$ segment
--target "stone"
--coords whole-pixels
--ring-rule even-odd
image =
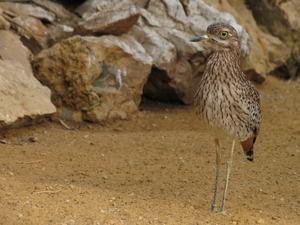
[[[98,122],[108,119],[120,118],[125,119],[132,113],[136,112],[140,103],[143,87],[146,82],[152,66],[152,58],[146,53],[144,48],[134,39],[130,36],[125,34],[120,36],[105,35],[100,37],[88,37],[74,36],[64,40],[48,49],[44,50],[37,55],[34,67],[36,72],[36,76],[43,84],[48,86],[52,91],[52,102],[57,106],[58,110],[57,116],[66,120]]]
[[[60,19],[64,19],[64,20],[73,18],[74,16],[60,4],[57,3],[52,1],[46,0],[31,0],[32,2],[53,13]]]
[[[63,39],[72,36],[79,20],[78,16],[68,11],[60,4],[55,2],[44,0],[34,0],[28,3],[24,1],[23,3],[13,2],[0,2],[0,7],[4,8],[3,16],[6,21],[1,22],[1,13],[0,16],[0,28],[6,29],[9,25],[20,37],[20,39],[23,43],[34,55],[38,54],[41,50],[49,47]]]
[[[288,1],[268,0],[257,1],[251,0],[245,1],[253,13],[253,15],[257,22],[259,26],[263,28],[267,32],[271,35],[278,37],[281,41],[285,43],[286,47],[290,52],[289,58],[285,61],[287,62],[279,68],[274,73],[279,76],[286,78],[288,78],[300,76],[300,23],[299,19],[300,3],[298,0],[286,0]],[[282,51],[284,49],[280,48],[278,52]]]
[[[55,106],[51,103],[50,98],[51,93],[49,88],[42,86],[40,82],[25,68],[17,61],[7,60],[4,61],[0,60],[0,84],[1,88],[0,97],[0,129],[14,128],[39,122],[46,115],[53,114],[56,110]]]
[[[49,22],[53,22],[55,18],[55,14],[44,9],[38,6],[30,4],[23,3],[5,2],[0,2],[0,8],[2,8],[4,10],[11,12],[12,15],[17,16],[24,16],[28,17],[29,16],[33,17]]]
[[[31,37],[35,38],[38,42],[41,42],[43,38],[45,38],[48,32],[47,33],[48,30],[47,29],[40,20],[33,17],[19,16],[15,17],[10,21],[12,21],[14,25],[12,26],[17,30],[19,35],[24,36]]]
[[[265,220],[263,218],[259,218],[256,222],[258,224],[265,224]]]
[[[48,38],[47,42],[48,46],[52,46],[52,45],[57,43],[64,39],[71,37],[74,33],[74,28],[63,24],[56,24],[49,28],[48,31]]]
[[[87,5],[87,3],[85,3],[76,10],[76,11],[80,13],[84,21],[80,21],[78,25],[78,31],[82,34],[112,34],[119,35],[128,32],[137,21],[140,15],[138,7],[132,4],[132,0],[122,1],[93,1],[91,5]]]
[[[24,67],[29,71],[33,71],[32,70],[30,62],[31,57],[31,53],[22,43],[17,35],[13,33],[9,30],[0,30],[0,59],[5,60],[15,60],[19,61],[22,65]]]
[[[0,13],[0,29],[9,30],[10,28],[10,24]]]

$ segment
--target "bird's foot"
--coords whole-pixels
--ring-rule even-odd
[[[217,204],[212,204],[211,209],[212,214],[214,212],[216,207],[217,207]]]
[[[226,211],[223,209],[222,208],[218,214],[222,215],[226,215]]]

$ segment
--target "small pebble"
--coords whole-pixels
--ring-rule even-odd
[[[30,137],[28,140],[31,142],[35,142],[39,139],[36,137]]]
[[[264,219],[261,218],[257,220],[257,224],[264,224],[265,223]]]
[[[7,141],[3,139],[4,140],[0,140],[0,143],[3,144],[7,144]]]

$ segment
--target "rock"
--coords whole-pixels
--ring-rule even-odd
[[[41,42],[43,38],[47,35],[47,29],[40,20],[33,17],[29,17],[21,16],[22,17],[17,16],[12,19],[13,27],[17,30],[19,35],[24,36],[31,37],[35,38],[38,42]]]
[[[19,16],[12,14],[5,12],[4,17],[7,20],[11,23],[11,28],[21,37],[20,39],[25,46],[34,54],[38,52],[43,48],[47,48],[47,38],[48,30],[40,20],[34,17],[26,16]]]
[[[74,28],[66,25],[61,24],[57,24],[48,29],[48,39],[47,44],[50,46],[59,42],[64,39],[71,37],[74,33]]]
[[[190,11],[188,5],[189,7],[189,4],[190,0],[179,0],[182,5],[183,8],[187,17],[188,16],[190,15]]]
[[[146,82],[152,66],[152,60],[150,56],[146,54],[145,49],[136,41],[128,35],[123,35],[118,37],[109,35],[98,37],[84,37],[76,36],[66,39],[37,55],[35,65],[36,76],[43,84],[48,86],[52,91],[52,101],[58,108],[58,116],[68,120],[97,122],[113,118],[127,118],[129,114],[137,111],[141,98],[143,86]]]
[[[6,20],[0,13],[0,29],[8,30],[10,27],[10,23],[7,21]]]
[[[17,61],[4,61],[0,60],[0,84],[1,88],[0,97],[0,129],[9,128],[14,128],[38,122],[46,115],[56,112],[55,106],[51,103],[50,98],[51,94],[49,88],[42,86],[38,80],[25,68]]]
[[[8,30],[0,30],[0,59],[5,60],[15,60],[19,61],[22,65],[24,67],[29,71],[33,71],[32,70],[30,62],[31,54],[29,50],[25,47],[19,39],[17,35]]]
[[[86,2],[76,10],[78,12],[82,15],[83,21],[79,22],[78,29],[81,34],[112,34],[119,35],[128,32],[137,21],[140,14],[138,8],[134,5],[132,0],[121,1],[113,1],[108,0],[104,1],[87,1],[91,4],[89,8]]]
[[[277,37],[283,42],[285,43],[286,47],[291,53],[286,61],[285,65],[284,65],[274,72],[276,74],[288,78],[300,76],[300,23],[299,19],[300,3],[298,0],[294,0],[280,1],[274,0],[270,1],[266,0],[259,1],[250,0],[246,1],[253,13],[253,15],[259,25],[264,28],[264,30]],[[284,50],[281,47],[278,51],[279,52]],[[276,54],[275,60],[278,56]]]
[[[29,17],[29,16],[33,17],[49,22],[53,22],[55,18],[55,14],[51,12],[47,11],[40,7],[35,5],[28,4],[22,3],[4,2],[0,2],[0,8],[2,8],[4,10],[11,12],[12,15],[17,16],[24,16]]]
[[[265,220],[261,218],[260,218],[255,222],[258,224],[265,224]]]
[[[40,6],[45,9],[46,9],[51,12],[55,14],[59,19],[65,19],[63,20],[70,19],[75,16],[72,15],[72,14],[61,5],[55,2],[47,0],[32,0],[35,4]]]
[[[170,92],[174,92],[173,88],[169,86],[170,79],[167,74],[172,73],[176,60],[176,49],[174,45],[170,42],[162,37],[159,33],[150,27],[146,26],[134,26],[131,30],[129,34],[131,35],[142,44],[148,54],[152,57],[153,61],[153,66],[151,74],[152,74],[148,80],[144,88],[143,93],[146,96],[153,99],[158,99],[167,101],[170,100],[170,96],[174,96],[176,100],[176,94],[170,95],[169,91]]]
[[[1,2],[0,3],[0,7],[4,7],[4,18],[11,23],[11,26],[21,38],[21,41],[35,54],[39,53],[43,49],[45,49],[65,38],[71,37],[74,33],[74,27],[76,27],[79,20],[78,16],[68,11],[61,5],[55,2],[44,0],[32,0],[32,3]],[[1,26],[1,16],[0,18],[0,28]]]

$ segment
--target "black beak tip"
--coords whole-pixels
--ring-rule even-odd
[[[253,147],[250,151],[246,152],[245,153],[247,160],[251,161],[252,162],[254,158],[254,154]]]

